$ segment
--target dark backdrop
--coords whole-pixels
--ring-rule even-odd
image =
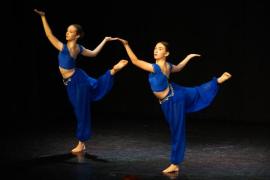
[[[44,10],[48,21],[54,33],[63,43],[67,26],[73,23],[78,23],[82,25],[86,33],[85,39],[80,43],[90,49],[94,49],[105,36],[117,36],[127,39],[138,57],[153,63],[153,49],[156,42],[160,40],[167,40],[171,45],[171,53],[169,61],[176,64],[190,53],[200,53],[202,57],[189,63],[183,71],[171,76],[172,80],[182,85],[189,86],[194,86],[209,80],[214,76],[219,76],[225,71],[232,72],[233,78],[222,86],[218,95],[213,104],[205,110],[190,115],[190,117],[200,119],[214,119],[220,121],[270,122],[270,117],[268,111],[269,107],[268,103],[270,99],[268,82],[269,50],[269,9],[265,3],[251,0],[229,1],[148,1],[107,1],[103,0],[95,1],[30,1],[11,1],[9,20],[11,28],[9,35],[9,64],[3,70],[8,71],[7,93],[3,95],[8,97],[8,111],[13,119],[8,122],[24,125],[39,125],[43,123],[64,122],[73,115],[58,69],[57,57],[58,52],[49,42],[44,33],[40,17],[33,12],[34,8]],[[99,117],[104,115],[110,117],[107,121],[118,121],[117,117],[127,117],[136,116],[141,121],[147,121],[149,117],[158,117],[162,116],[158,102],[152,94],[147,79],[148,73],[130,65],[115,77],[115,84],[110,94],[100,101],[93,104],[93,115]],[[98,77],[119,60],[123,58],[128,58],[124,49],[120,42],[113,41],[106,44],[104,48],[97,57],[93,58],[78,57],[78,66],[82,68],[92,77]]]

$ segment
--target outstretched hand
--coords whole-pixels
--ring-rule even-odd
[[[117,40],[117,38],[107,37],[105,37],[106,42],[107,41],[110,41]]]
[[[190,59],[196,57],[200,57],[202,55],[196,54],[189,54],[188,57]]]
[[[124,44],[124,45],[128,44],[128,41],[124,39],[118,38],[116,39],[118,40]]]
[[[34,9],[35,12],[41,16],[45,16],[45,12],[37,10],[38,9]]]

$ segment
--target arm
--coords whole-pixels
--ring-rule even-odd
[[[118,39],[117,38],[105,37],[101,43],[93,50],[86,49],[86,48],[82,51],[82,55],[89,57],[93,57],[97,56],[106,43],[106,42],[114,40]]]
[[[191,59],[195,57],[199,57],[201,55],[197,54],[191,54],[187,55],[185,59],[180,62],[179,64],[175,65],[173,65],[171,72],[173,73],[181,71],[187,64]]]
[[[38,14],[40,15],[42,22],[45,33],[47,37],[53,46],[60,51],[62,50],[63,46],[62,42],[59,41],[53,34],[47,21],[45,16],[45,12],[39,11],[37,9],[33,10]]]
[[[118,40],[120,40],[123,44],[126,51],[132,63],[136,66],[146,71],[153,72],[154,72],[154,70],[152,64],[142,60],[138,59],[136,55],[134,53],[130,47],[128,43],[129,42],[123,39],[118,38]]]

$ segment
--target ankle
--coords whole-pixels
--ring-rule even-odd
[[[113,68],[110,70],[110,74],[112,75],[116,74],[117,71]]]

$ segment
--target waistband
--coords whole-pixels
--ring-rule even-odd
[[[160,105],[161,104],[167,101],[168,99],[169,101],[169,98],[174,96],[174,90],[171,84],[169,84],[169,88],[170,90],[167,96],[161,100],[159,100]]]
[[[64,79],[62,79],[65,86],[67,86],[70,81],[71,81],[71,77]]]
[[[69,85],[68,84],[72,79],[75,75],[76,74],[78,73],[79,69],[75,68],[77,69],[74,69],[74,73],[70,76],[68,78],[64,78],[62,79],[65,86]]]
[[[75,74],[76,72],[77,74],[77,70],[75,70],[73,74],[67,78],[63,78],[62,80],[65,86],[66,85],[67,87],[68,83],[72,80],[72,78]]]

